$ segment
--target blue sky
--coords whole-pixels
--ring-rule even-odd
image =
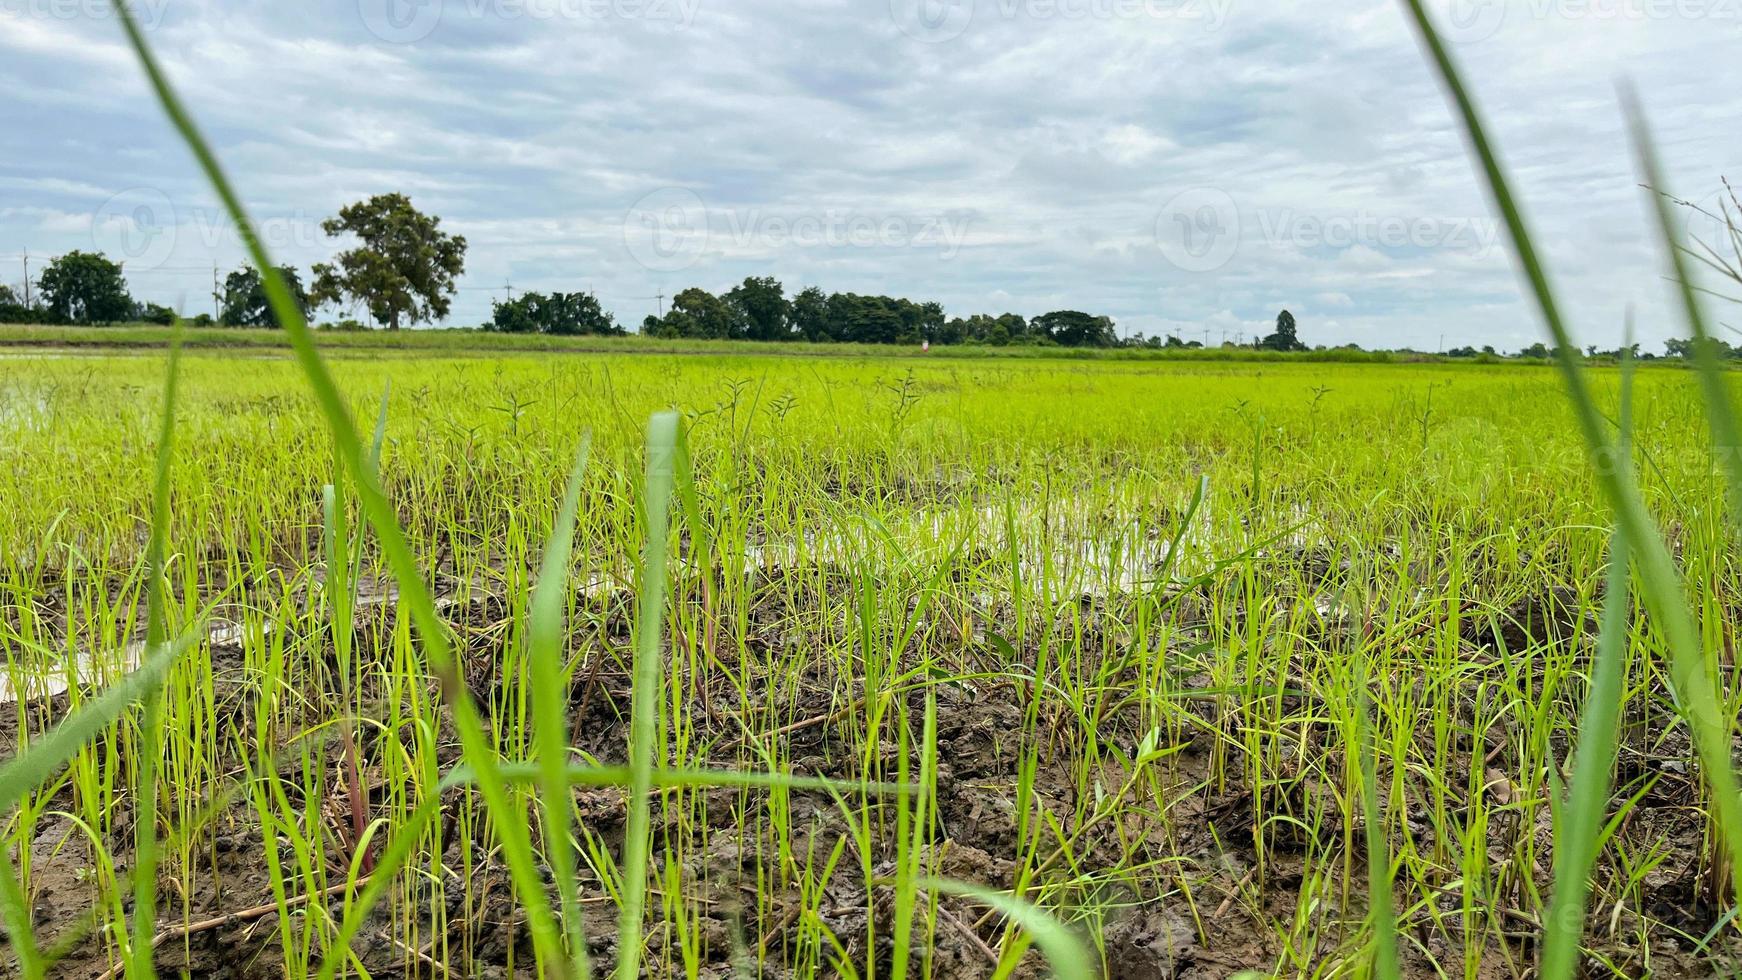
[[[305,267],[339,248],[317,226],[346,202],[398,190],[471,241],[467,271],[449,323],[477,324],[504,290],[591,290],[630,327],[687,285],[720,290],[748,275],[773,274],[788,285],[938,299],[952,315],[1080,309],[1114,316],[1122,331],[1249,339],[1289,307],[1308,342],[1427,348],[1473,342],[1512,350],[1541,336],[1448,111],[1396,3],[1377,0],[1317,4],[1222,0],[134,0],[151,39],[220,150],[279,259]],[[1617,77],[1632,78],[1652,115],[1676,193],[1710,201],[1723,174],[1742,179],[1742,0],[1443,0],[1438,4],[1524,194],[1581,339],[1614,345],[1628,304],[1637,305],[1641,339],[1657,344],[1674,326],[1613,91]],[[196,313],[210,308],[211,270],[240,264],[241,247],[150,99],[103,0],[0,0],[0,283],[22,280],[22,258],[96,247],[124,260],[134,295]]]

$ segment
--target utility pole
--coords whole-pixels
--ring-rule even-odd
[[[28,249],[25,249],[23,258],[24,280],[24,305],[26,309],[32,308],[31,285],[29,265],[30,265],[30,259]]]
[[[219,273],[218,266],[215,264],[213,268],[213,293],[214,311],[213,315],[214,323],[218,323],[221,319],[219,283]]]
[[[513,300],[513,296],[511,283],[505,278],[504,286],[506,302],[511,303]]]

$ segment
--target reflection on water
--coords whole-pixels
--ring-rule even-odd
[[[973,557],[1004,560],[1014,555],[1024,582],[1058,591],[1101,596],[1137,590],[1203,574],[1220,562],[1244,553],[1261,554],[1273,549],[1302,549],[1320,542],[1322,532],[1299,511],[1275,530],[1261,532],[1238,520],[1225,519],[1205,500],[1196,509],[1162,510],[1140,517],[1143,507],[1118,508],[1080,496],[1062,500],[916,510],[874,518],[848,514],[825,526],[810,526],[793,533],[769,535],[747,542],[741,552],[747,569],[765,570],[823,564],[887,566],[892,563],[936,560],[958,550]]]
[[[71,684],[91,688],[105,686],[138,667],[145,654],[145,641],[137,640],[128,643],[118,651],[79,651],[57,669],[44,670],[40,664],[20,663],[14,650],[9,650],[4,670],[0,672],[0,703],[58,695],[68,690]],[[238,645],[245,639],[242,624],[216,619],[207,626],[207,645],[212,648]]]

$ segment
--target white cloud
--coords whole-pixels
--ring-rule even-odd
[[[455,301],[455,322],[479,322],[504,280],[523,288],[594,288],[625,322],[638,322],[658,293],[773,273],[789,284],[935,298],[957,314],[1075,307],[1114,316],[1125,330],[1219,336],[1268,330],[1280,305],[1294,310],[1308,342],[1435,346],[1439,337],[1515,348],[1540,334],[1443,98],[1394,2],[1358,0],[1331,8],[1184,1],[1224,17],[1151,17],[1143,4],[976,1],[957,35],[919,37],[880,0],[658,0],[585,3],[448,0],[428,33],[402,45],[374,35],[357,0],[195,0],[155,6],[148,34],[261,219],[301,229],[366,194],[402,190],[471,239],[467,287]],[[1613,342],[1626,304],[1638,304],[1640,334],[1659,341],[1672,325],[1610,81],[1631,75],[1651,108],[1677,191],[1698,200],[1742,168],[1732,136],[1742,122],[1742,71],[1733,55],[1737,26],[1695,17],[1603,20],[1537,0],[1506,0],[1501,22],[1456,46],[1496,130],[1577,327],[1590,342]],[[52,14],[51,0],[0,3],[0,80],[14,96],[0,116],[0,257],[93,247],[93,216],[118,194],[148,189],[172,201],[174,256],[133,282],[141,297],[165,302],[209,289],[209,267],[241,261],[184,151],[158,116],[110,18]],[[687,266],[647,269],[626,245],[624,223],[638,200],[667,187],[693,191],[710,234]],[[832,247],[769,230],[804,222],[904,222],[905,232]],[[1210,245],[1230,218],[1239,237],[1220,263],[1170,263],[1157,229]],[[1228,212],[1163,213],[1184,190],[1225,196]],[[288,234],[282,258],[304,264],[324,258],[326,243]],[[948,242],[918,233],[927,221],[960,229]],[[1048,10],[1104,11],[1065,20]]]

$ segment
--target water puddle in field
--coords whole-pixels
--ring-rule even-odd
[[[0,662],[0,704],[57,696],[73,685],[88,689],[100,689],[116,682],[143,663],[146,644],[135,638],[119,649],[81,650],[73,655],[71,664],[60,650],[47,650],[39,646],[30,651],[8,645]],[[393,580],[368,578],[357,587],[353,608],[353,623],[359,626],[373,618],[397,615],[401,592]],[[203,646],[208,649],[240,646],[251,637],[257,641],[274,630],[277,624],[269,620],[254,626],[252,634],[243,624],[223,618],[208,619]],[[475,579],[436,596],[431,600],[437,614],[446,617],[453,611],[501,594],[500,584]],[[621,582],[596,573],[575,586],[579,595],[606,596],[622,586]]]
[[[39,393],[16,392],[10,397],[0,398],[0,429],[9,433],[13,430],[26,431],[40,431],[45,427],[50,415],[50,401],[48,395]]]
[[[79,357],[104,356],[105,351],[89,351],[67,348],[53,348],[31,349],[0,349],[0,361],[15,360],[58,360]]]
[[[74,684],[82,688],[99,688],[115,682],[138,667],[144,658],[146,645],[143,640],[133,640],[117,651],[79,651],[71,662],[54,666],[20,663],[15,651],[9,649],[4,667],[0,667],[0,703],[57,696]],[[205,645],[210,648],[240,645],[247,634],[242,624],[225,620],[213,620],[208,624]],[[271,623],[263,627],[270,632]]]
[[[1104,597],[1204,574],[1219,562],[1247,554],[1306,549],[1323,541],[1323,530],[1301,510],[1292,522],[1267,536],[1221,519],[1207,502],[1191,514],[1147,513],[1135,506],[1122,510],[1082,498],[1069,498],[1046,505],[1022,504],[1010,509],[1003,505],[919,511],[881,519],[852,515],[831,524],[747,542],[741,552],[747,569],[768,570],[818,564],[888,566],[942,558],[960,550],[972,560],[1006,564],[1014,554],[1022,580],[1057,591]]]
[[[1055,596],[1110,597],[1184,582],[1242,557],[1322,551],[1330,535],[1324,520],[1297,509],[1265,530],[1255,530],[1236,514],[1223,514],[1206,499],[1195,511],[1173,510],[1130,498],[1114,502],[1082,496],[1044,502],[906,509],[878,515],[847,512],[803,526],[754,535],[734,552],[743,564],[727,572],[764,574],[825,566],[885,571],[938,563],[984,570],[988,582],[1009,579],[1012,561],[1025,586]],[[69,665],[57,651],[24,652],[9,647],[0,663],[0,703],[59,695],[70,687],[97,688],[116,681],[141,663],[145,644],[135,639],[118,650],[81,651]],[[356,586],[354,621],[395,614],[401,594],[391,578],[366,578]],[[501,593],[500,580],[443,580],[433,601],[438,615]],[[578,594],[598,598],[632,586],[627,581],[594,571],[570,580]],[[216,618],[208,624],[206,648],[237,646],[247,637],[241,623]],[[1350,614],[1335,598],[1320,593],[1311,599],[1321,618],[1342,619]]]

